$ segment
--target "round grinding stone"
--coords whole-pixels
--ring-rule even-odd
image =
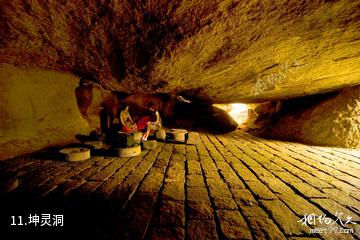
[[[186,133],[187,135],[188,131],[184,129],[171,129],[170,131],[171,135],[172,133],[173,139],[175,142],[185,143],[186,137]]]
[[[85,148],[75,147],[73,148],[65,148],[60,150],[59,152],[66,155],[66,160],[71,161],[81,161],[86,160],[90,158],[90,150],[89,148]]]
[[[136,146],[123,148],[118,148],[116,149],[118,153],[118,156],[121,157],[130,157],[137,156],[141,154],[141,146],[139,145]]]

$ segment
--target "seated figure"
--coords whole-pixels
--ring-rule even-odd
[[[129,112],[129,106],[127,105],[124,110],[121,111],[120,115],[120,119],[122,126],[122,131],[125,132],[132,132],[137,131],[137,126],[135,122],[132,119]]]
[[[147,122],[146,132],[144,134],[142,138],[142,141],[146,141],[150,133],[150,131],[158,130],[162,128],[162,124],[159,112],[158,112],[153,103],[149,103],[148,105],[148,109],[151,113],[151,121]]]

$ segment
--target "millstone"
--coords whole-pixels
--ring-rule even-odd
[[[119,131],[115,136],[113,145],[116,147],[129,147],[134,145],[135,143],[134,134],[130,133],[126,133],[122,132]]]
[[[58,151],[66,156],[66,160],[71,161],[81,161],[86,160],[90,158],[90,149],[88,148],[78,148],[76,147],[72,148],[65,148]]]
[[[169,131],[174,132],[181,132],[185,133],[189,132],[185,129],[172,129]]]
[[[137,156],[141,154],[141,146],[139,145],[135,145],[137,146],[121,148],[116,148],[117,153],[119,157],[130,157]]]
[[[187,130],[183,129],[171,129],[170,133],[168,134],[170,138],[170,141],[180,142],[181,143],[185,143],[186,139],[185,135],[187,134]]]

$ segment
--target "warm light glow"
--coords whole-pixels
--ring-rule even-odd
[[[248,108],[247,104],[237,103],[233,103],[231,104],[214,104],[214,106],[215,106],[222,109],[228,113],[240,126],[242,124],[247,120],[248,116]]]

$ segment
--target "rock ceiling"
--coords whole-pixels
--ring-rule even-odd
[[[175,93],[212,102],[261,101],[271,99],[279,99],[331,91],[347,86],[360,84],[360,0],[321,1],[306,0],[282,1],[259,0],[239,1],[206,1],[202,0],[184,1],[155,0],[151,1],[110,0],[78,0],[74,1],[58,0],[37,1],[23,0],[4,1],[0,0],[0,62],[18,66],[43,68],[71,72],[84,78],[98,82],[109,89],[132,93]]]

